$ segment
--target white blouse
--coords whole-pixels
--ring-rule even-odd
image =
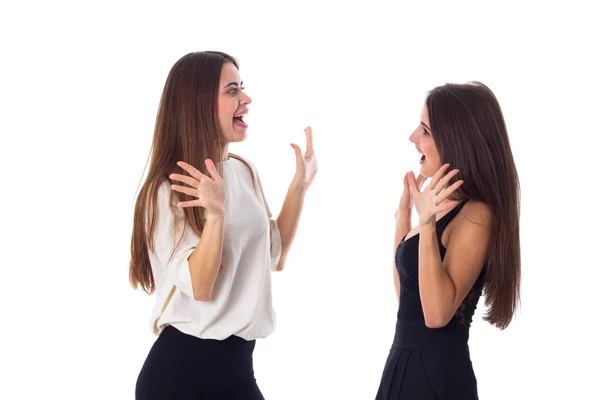
[[[223,177],[227,194],[224,209],[224,233],[222,265],[215,282],[211,300],[206,302],[194,300],[188,259],[201,239],[188,226],[183,233],[183,238],[172,257],[172,252],[181,236],[184,219],[183,211],[170,201],[170,183],[166,182],[160,187],[158,198],[158,212],[154,235],[155,252],[148,250],[156,289],[157,301],[151,317],[153,332],[157,335],[169,324],[183,332],[200,338],[223,340],[233,334],[247,340],[267,337],[275,329],[275,314],[272,303],[271,280],[271,271],[275,269],[281,256],[281,238],[277,224],[272,218],[262,191],[259,177],[254,165],[250,163],[256,182],[254,186],[250,169],[242,162],[232,157],[223,162]]]

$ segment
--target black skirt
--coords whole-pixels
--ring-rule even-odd
[[[396,335],[385,366],[376,400],[478,400],[477,383],[471,363],[468,344],[468,327],[453,325],[438,329],[431,329],[418,322],[398,321],[396,329]]]

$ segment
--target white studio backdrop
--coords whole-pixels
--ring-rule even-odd
[[[247,141],[230,148],[256,163],[273,212],[279,211],[294,170],[294,154],[288,143],[304,144],[303,127],[312,125],[320,171],[307,197],[303,218],[285,271],[273,277],[278,322],[276,334],[257,343],[254,365],[259,386],[268,400],[374,399],[394,332],[396,307],[392,277],[393,214],[402,190],[402,174],[418,167],[419,156],[407,138],[418,123],[426,91],[446,82],[484,81],[496,94],[504,112],[522,186],[522,306],[512,325],[502,333],[484,322],[482,300],[471,331],[471,353],[482,399],[600,399],[598,384],[598,235],[597,178],[598,45],[599,27],[590,2],[350,2],[123,2],[3,2],[0,8],[1,72],[0,161],[4,175],[0,212],[2,235],[0,399],[132,399],[137,374],[154,340],[148,324],[154,298],[129,288],[127,271],[134,199],[148,154],[158,102],[169,69],[182,55],[195,50],[222,50],[238,58],[246,91],[252,98]]]

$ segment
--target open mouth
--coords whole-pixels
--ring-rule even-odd
[[[425,162],[426,158],[425,154],[419,149],[417,147],[417,151],[421,154],[420,162],[421,164]]]
[[[234,116],[233,120],[234,124],[235,124],[243,128],[247,128],[249,126],[244,122],[243,118],[244,116],[243,114],[239,114],[239,115]]]

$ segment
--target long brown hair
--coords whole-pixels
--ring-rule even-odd
[[[520,288],[521,266],[519,226],[520,206],[520,192],[518,175],[509,142],[505,121],[499,104],[493,92],[483,84],[475,81],[467,84],[447,84],[436,88],[429,92],[426,101],[433,137],[443,164],[449,163],[452,169],[457,168],[461,171],[449,184],[459,179],[464,180],[464,184],[457,190],[455,197],[480,201],[488,205],[492,213],[492,235],[486,263],[484,290],[486,298],[485,303],[488,309],[484,319],[502,330],[508,326],[520,301]]]
[[[204,161],[210,158],[217,166],[221,175],[224,144],[219,126],[217,110],[219,87],[222,66],[227,63],[232,63],[239,69],[237,61],[232,57],[224,53],[212,51],[188,53],[177,61],[169,72],[163,91],[158,108],[147,176],[142,186],[135,205],[129,271],[129,279],[133,289],[139,287],[151,295],[156,288],[151,268],[148,250],[154,251],[153,240],[155,230],[158,191],[162,183],[168,182],[170,173],[186,174],[175,164],[179,161],[185,161],[203,173],[208,174]],[[186,223],[200,237],[206,222],[202,210],[198,207],[183,208]],[[182,201],[192,200],[191,196],[171,191],[171,200]]]

